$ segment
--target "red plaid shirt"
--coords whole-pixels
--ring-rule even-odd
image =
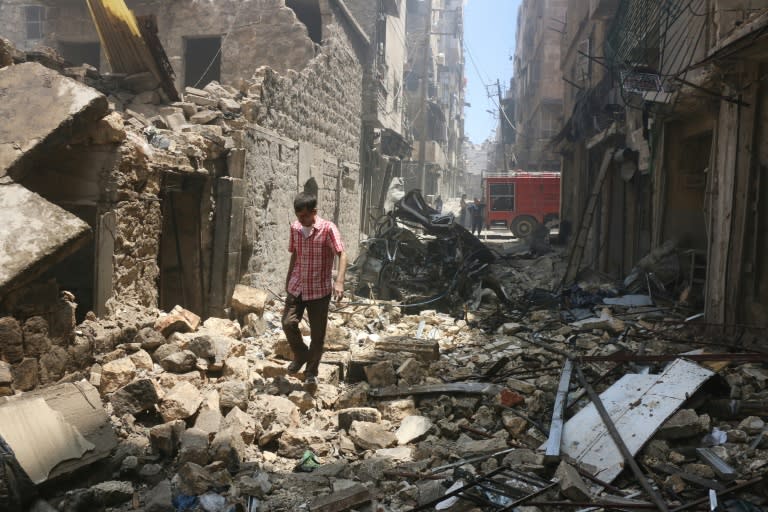
[[[288,283],[288,293],[295,296],[301,296],[303,301],[312,300],[330,295],[333,290],[332,273],[335,256],[344,251],[344,247],[339,230],[335,224],[317,216],[310,235],[305,238],[300,221],[295,221],[291,224],[290,233],[289,252],[296,254],[296,261]]]

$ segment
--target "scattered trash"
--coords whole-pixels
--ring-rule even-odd
[[[306,450],[303,454],[301,459],[299,463],[295,466],[295,471],[306,472],[312,472],[321,466],[321,464],[314,453],[310,450]]]

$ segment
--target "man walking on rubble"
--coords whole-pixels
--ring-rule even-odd
[[[290,226],[289,251],[291,255],[286,282],[287,297],[282,318],[282,326],[295,358],[287,369],[293,373],[297,372],[306,364],[306,385],[316,385],[319,365],[322,356],[330,303],[332,296],[338,301],[343,297],[347,258],[339,230],[335,224],[317,215],[317,198],[311,194],[299,193],[294,200],[294,208],[297,219]],[[309,349],[303,342],[299,324],[306,309],[310,325],[311,343]],[[334,260],[337,255],[339,260],[337,277],[334,284],[332,274]]]

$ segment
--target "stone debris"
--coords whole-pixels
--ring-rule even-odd
[[[533,260],[514,259],[493,268],[515,304],[500,310],[496,301],[456,317],[439,310],[408,309],[400,304],[357,299],[330,312],[328,341],[316,391],[305,389],[302,374],[288,374],[287,367],[291,356],[280,327],[281,304],[264,291],[238,286],[230,317],[202,319],[178,307],[167,314],[153,313],[127,330],[108,331],[97,322],[86,321],[90,346],[102,346],[81,374],[96,382],[120,442],[114,458],[115,480],[50,499],[61,510],[83,510],[87,506],[118,506],[132,502],[147,511],[175,511],[174,500],[189,496],[216,506],[253,505],[255,510],[372,510],[373,503],[392,511],[404,511],[444,496],[446,486],[508,468],[551,488],[529,502],[643,502],[642,489],[626,470],[606,488],[587,477],[594,469],[560,454],[553,465],[543,457],[564,357],[585,358],[580,368],[592,382],[620,362],[623,366],[598,384],[600,393],[624,376],[640,372],[659,373],[672,361],[633,362],[638,354],[677,354],[708,346],[706,333],[684,322],[670,310],[646,312],[647,306],[595,304],[588,312],[596,321],[575,325],[569,313],[525,291],[557,281],[551,273],[564,265],[556,254]],[[768,378],[758,363],[733,361],[725,364],[694,360],[719,374],[675,410],[635,457],[661,484],[671,508],[705,496],[704,484],[724,489],[734,484],[729,468],[737,474],[736,482],[750,482],[768,470],[768,439],[764,440]],[[38,385],[40,379],[27,376],[41,370],[42,361],[33,355],[52,350],[50,327],[42,317],[21,323],[0,317],[3,360],[0,364],[0,393],[13,394]],[[590,403],[574,377],[566,401],[565,420]],[[761,506],[766,503],[757,487],[746,487],[744,498]],[[514,481],[519,497],[532,493],[535,487]],[[191,104],[214,95],[212,87],[190,100]],[[459,500],[452,510],[472,510],[469,502]],[[520,510],[568,510],[554,505]],[[107,331],[120,343],[103,343]],[[609,358],[629,353],[626,363]],[[503,502],[502,493],[482,495]],[[693,448],[709,448],[702,456]],[[609,361],[588,361],[606,355]]]

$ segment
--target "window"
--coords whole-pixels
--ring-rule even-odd
[[[43,39],[44,6],[25,6],[24,8],[26,27],[26,40],[38,40]]]
[[[507,184],[491,184],[489,188],[491,211],[514,211],[515,207],[514,195],[515,189],[515,185],[511,183]]]
[[[212,81],[221,81],[221,51],[222,37],[202,37],[200,38],[185,38],[186,51],[185,58],[185,86],[199,87],[203,87]]]

